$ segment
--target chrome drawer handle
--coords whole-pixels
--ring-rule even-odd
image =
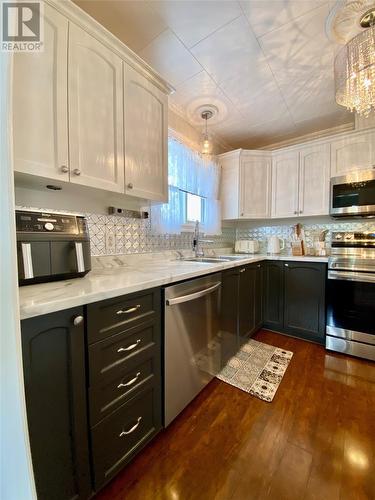
[[[125,383],[121,382],[117,387],[119,389],[123,387],[127,387],[134,384],[137,381],[141,374],[141,372],[137,372],[136,376],[127,382]]]
[[[142,305],[138,304],[137,305],[128,309],[121,309],[116,312],[117,315],[128,314],[129,314],[138,310],[141,306]]]
[[[242,270],[241,268],[239,272],[241,273],[245,272],[246,269],[244,267]]]
[[[137,420],[137,423],[127,431],[125,431],[123,430],[119,435],[119,437],[122,437],[129,434],[133,433],[138,427],[139,426],[142,419],[141,415]]]
[[[24,279],[32,279],[34,276],[32,257],[31,250],[31,244],[29,243],[21,243],[22,254],[24,269]]]
[[[141,339],[139,339],[133,344],[132,344],[125,348],[121,347],[116,351],[119,353],[126,351],[130,351],[134,349],[138,346],[141,341]]]

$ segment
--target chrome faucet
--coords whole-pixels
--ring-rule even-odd
[[[204,255],[204,250],[200,247],[200,243],[211,243],[215,242],[213,240],[201,239],[199,236],[199,221],[196,221],[195,226],[193,240],[193,249],[195,257],[203,257]]]

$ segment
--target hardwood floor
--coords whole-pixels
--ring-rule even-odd
[[[176,420],[164,431],[116,478],[97,496],[96,500],[152,500],[237,500],[268,499],[348,500],[375,499],[375,364],[343,355],[329,353],[321,346],[262,330],[253,338],[267,343],[293,351],[294,356],[272,403],[264,402],[216,379],[211,382]]]

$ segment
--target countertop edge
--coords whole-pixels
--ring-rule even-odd
[[[239,259],[238,261],[234,261],[218,263],[192,263],[200,268],[185,270],[181,269],[181,272],[170,275],[168,273],[164,276],[153,279],[142,280],[135,283],[117,287],[110,287],[106,290],[102,289],[91,293],[76,294],[71,297],[63,296],[50,301],[37,303],[27,304],[31,299],[22,299],[22,290],[32,287],[43,287],[44,284],[20,287],[20,316],[21,320],[27,319],[96,302],[140,291],[174,283],[201,276],[248,264],[270,260],[327,263],[328,257],[298,256],[270,255],[253,255],[252,257]],[[56,287],[63,289],[71,284],[77,284],[77,280],[85,280],[87,277],[61,281],[53,282]],[[88,282],[82,281],[82,288]],[[185,263],[181,261],[181,267]],[[112,273],[116,274],[116,268]]]

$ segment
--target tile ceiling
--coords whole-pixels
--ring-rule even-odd
[[[353,116],[334,102],[333,62],[335,47],[328,39],[325,32],[325,21],[334,2],[327,0],[248,0],[241,1],[223,0],[134,1],[127,0],[75,0],[77,4],[100,22],[151,65],[177,89],[170,99],[171,107],[195,126],[202,127],[196,112],[197,107],[206,104],[214,104],[219,110],[218,117],[209,129],[230,148],[255,148],[353,121]]]

